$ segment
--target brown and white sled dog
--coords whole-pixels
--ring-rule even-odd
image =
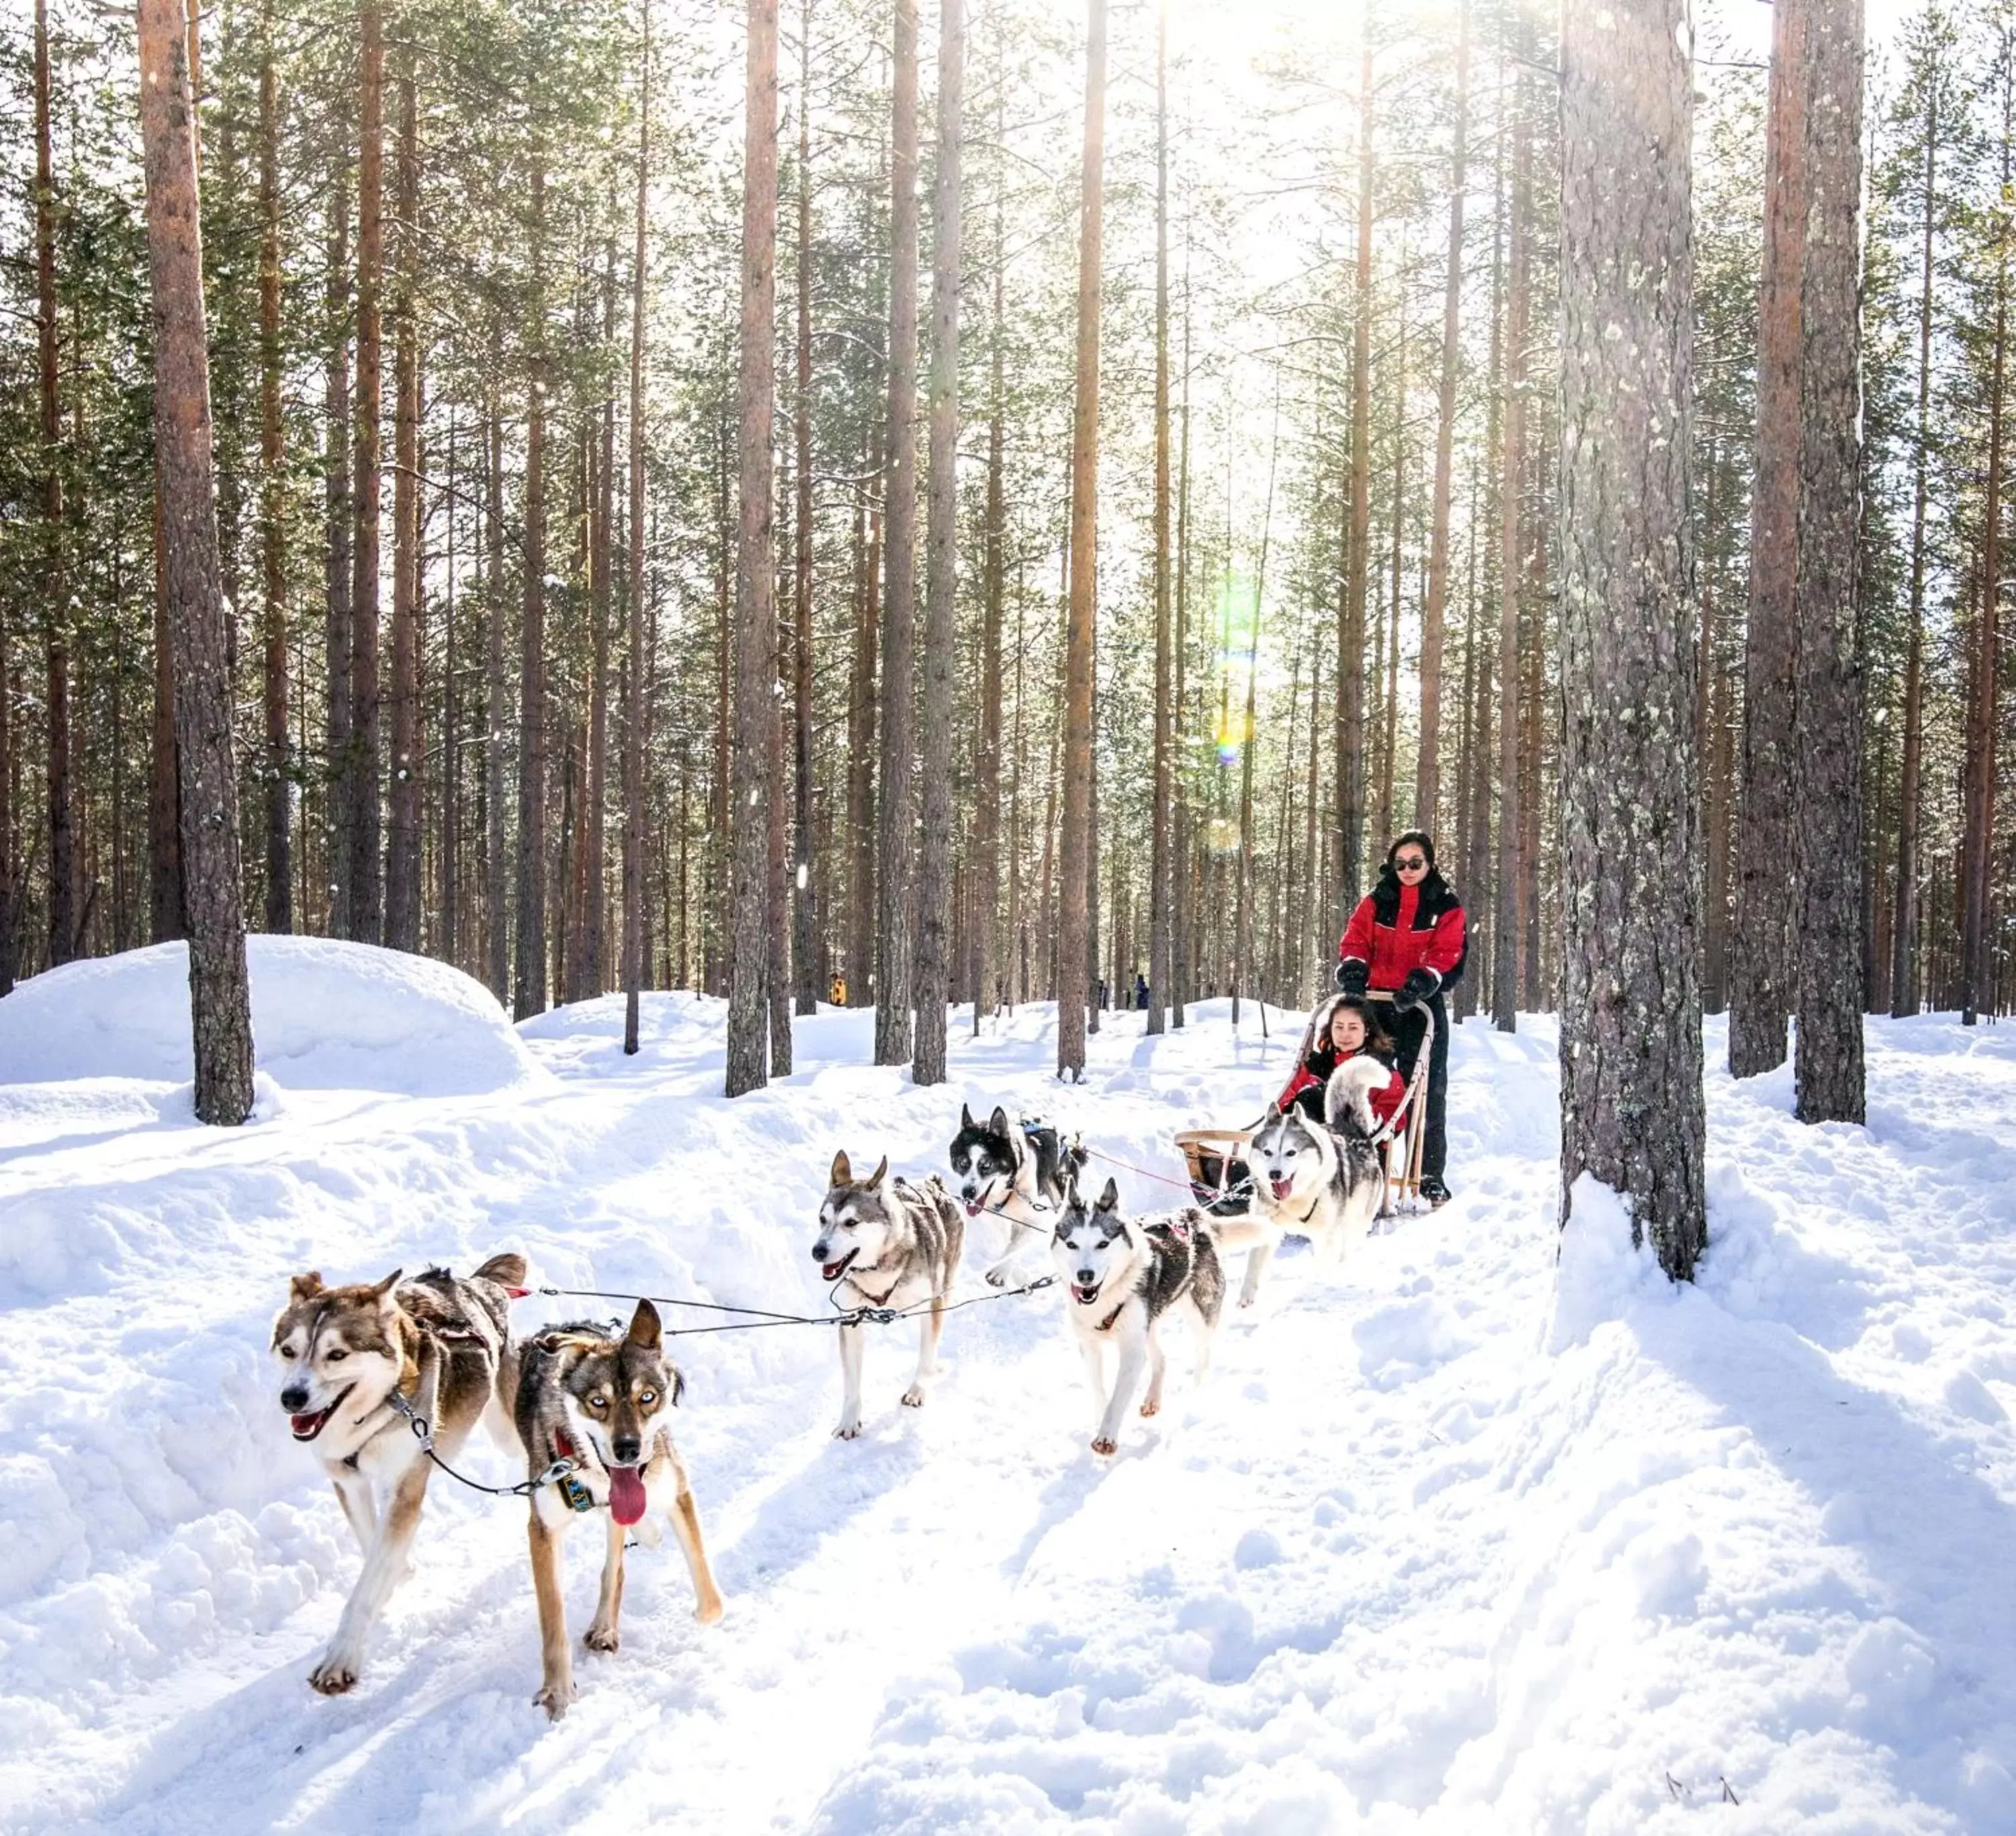
[[[1131,1221],[1119,1209],[1117,1185],[1109,1178],[1096,1204],[1088,1208],[1073,1178],[1053,1239],[1053,1258],[1068,1291],[1067,1311],[1099,1417],[1091,1450],[1108,1456],[1116,1453],[1121,1427],[1147,1366],[1150,1381],[1139,1413],[1153,1417],[1161,1409],[1166,1360],[1159,1336],[1162,1322],[1173,1311],[1186,1312],[1198,1337],[1197,1377],[1206,1373],[1226,1289],[1220,1259],[1221,1223],[1195,1208]],[[1117,1353],[1117,1373],[1110,1391],[1104,1379],[1107,1348]],[[1242,1241],[1257,1240],[1251,1233],[1241,1231]]]
[[[1065,1177],[1083,1168],[1087,1151],[1075,1142],[1066,1143],[1056,1128],[1040,1123],[1013,1125],[1000,1105],[984,1123],[963,1103],[961,1125],[949,1147],[949,1161],[960,1201],[969,1220],[986,1212],[1001,1217],[1010,1228],[1004,1254],[985,1272],[990,1286],[1005,1286],[1018,1255],[1050,1240],[1064,1201]]]
[[[682,1391],[682,1377],[664,1353],[660,1317],[650,1301],[640,1301],[621,1341],[593,1323],[553,1327],[525,1341],[519,1353],[514,1420],[528,1463],[528,1478],[537,1480],[557,1461],[572,1462],[573,1471],[555,1483],[538,1485],[531,1493],[528,1539],[542,1638],[542,1687],[534,1699],[557,1721],[576,1696],[562,1589],[561,1539],[578,1514],[598,1518],[605,1531],[606,1553],[596,1611],[585,1637],[589,1649],[617,1651],[627,1533],[654,1507],[666,1511],[693,1579],[697,1621],[711,1625],[722,1617],[724,1604],[710,1569],[687,1474],[672,1441],[669,1412]]]
[[[900,1399],[906,1407],[922,1406],[927,1380],[934,1373],[945,1305],[950,1295],[963,1253],[964,1222],[958,1205],[935,1174],[920,1187],[890,1175],[886,1154],[867,1179],[855,1181],[844,1151],[835,1154],[812,1255],[842,1309],[865,1306],[902,1309],[931,1303],[920,1317],[919,1358],[913,1382]],[[863,1326],[842,1324],[838,1329],[844,1391],[837,1438],[853,1438],[861,1432]]]
[[[493,1256],[468,1278],[435,1269],[409,1282],[398,1270],[376,1283],[326,1287],[319,1272],[296,1276],[273,1330],[271,1349],[284,1369],[279,1397],[296,1442],[314,1445],[365,1557],[329,1646],[308,1679],[322,1694],[342,1694],[355,1683],[373,1623],[404,1575],[432,1467],[393,1396],[430,1422],[441,1455],[451,1460],[478,1423],[485,1420],[507,1448],[513,1442],[499,1400],[499,1381],[513,1370],[508,1305],[526,1276],[523,1258],[510,1254]]]
[[[1348,1060],[1333,1072],[1324,1090],[1327,1126],[1313,1121],[1294,1104],[1284,1112],[1272,1107],[1247,1151],[1254,1188],[1249,1210],[1269,1228],[1248,1259],[1239,1305],[1252,1306],[1265,1269],[1283,1234],[1309,1237],[1320,1262],[1334,1266],[1350,1245],[1367,1234],[1384,1204],[1385,1180],[1379,1151],[1373,1139],[1377,1125],[1370,1103],[1370,1091],[1384,1084],[1389,1074],[1384,1065],[1367,1057]]]

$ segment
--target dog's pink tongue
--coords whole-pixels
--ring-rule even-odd
[[[613,1467],[608,1469],[610,1509],[616,1522],[627,1526],[639,1521],[646,1512],[646,1494],[640,1470],[633,1467]]]

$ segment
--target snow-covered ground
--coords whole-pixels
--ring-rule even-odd
[[[325,1701],[304,1683],[358,1565],[334,1500],[287,1434],[265,1342],[291,1273],[354,1280],[522,1249],[542,1283],[818,1311],[811,1227],[833,1150],[920,1175],[941,1164],[963,1099],[1049,1114],[1113,1159],[1131,1204],[1170,1203],[1177,1128],[1247,1118],[1282,1079],[1298,1017],[1232,1029],[1222,1002],[1161,1041],[1113,1016],[1081,1089],[1051,1081],[1053,1014],[1027,1007],[977,1042],[956,1028],[949,1087],[868,1067],[870,1016],[830,1012],[797,1024],[798,1075],[733,1105],[721,1099],[722,1009],[689,995],[649,999],[644,1052],[625,1061],[614,998],[509,1028],[481,991],[436,965],[260,939],[254,960],[262,1119],[229,1134],[193,1126],[175,1020],[182,963],[174,949],[50,974],[0,1009],[0,1828],[186,1831],[622,1827],[691,1831],[2016,1831],[2016,1033],[1931,1019],[1870,1025],[1870,1127],[1799,1127],[1785,1072],[1741,1086],[1709,1072],[1712,1251],[1697,1287],[1676,1294],[1630,1252],[1622,1219],[1592,1204],[1559,1264],[1553,1027],[1459,1030],[1451,1103],[1454,1204],[1401,1222],[1332,1277],[1286,1254],[1254,1314],[1230,1314],[1201,1389],[1177,1336],[1168,1408],[1103,1461],[1056,1291],[963,1309],[948,1322],[944,1377],[921,1413],[898,1408],[913,1333],[878,1328],[868,1351],[866,1433],[834,1442],[839,1364],[826,1328],[787,1327],[678,1340],[689,1386],[678,1424],[729,1612],[704,1630],[672,1544],[632,1555],[621,1654],[578,1659],[581,1700],[558,1726],[531,1704],[540,1669],[520,1507],[434,1482],[415,1556],[354,1694]],[[585,1625],[599,1551],[571,1544],[571,1618]],[[485,1443],[468,1461],[495,1479],[519,1470]],[[594,1304],[534,1298],[521,1325]]]

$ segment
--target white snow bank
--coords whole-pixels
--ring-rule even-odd
[[[247,938],[257,1067],[284,1088],[369,1090],[415,1096],[467,1095],[502,1089],[537,1073],[502,1009],[482,985],[445,963],[403,952],[333,940],[255,934]],[[186,945],[178,941],[75,963],[27,980],[0,1004],[0,1085],[112,1078],[185,1085],[193,1078]]]

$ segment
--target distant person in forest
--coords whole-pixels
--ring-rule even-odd
[[[829,992],[830,1003],[835,1006],[844,1006],[847,1004],[848,990],[844,977],[837,970],[832,977]]]
[[[1379,882],[1354,910],[1341,942],[1335,979],[1339,992],[1391,1001],[1398,1072],[1410,1082],[1430,1017],[1435,1024],[1424,1099],[1421,1193],[1436,1208],[1447,1202],[1445,1116],[1449,1042],[1445,992],[1461,974],[1467,952],[1466,918],[1460,900],[1436,868],[1433,842],[1424,831],[1409,829],[1392,841]]]
[[[1135,1006],[1137,1010],[1145,1011],[1149,1007],[1150,991],[1145,974],[1137,971],[1135,993]]]
[[[1325,1090],[1330,1077],[1341,1064],[1364,1054],[1388,1067],[1388,1083],[1370,1092],[1370,1102],[1376,1120],[1381,1126],[1391,1121],[1405,1098],[1406,1085],[1392,1069],[1395,1044],[1383,1024],[1375,1005],[1363,995],[1339,993],[1317,1012],[1312,1022],[1307,1047],[1276,1103],[1281,1111],[1298,1105],[1313,1121],[1325,1121]]]

